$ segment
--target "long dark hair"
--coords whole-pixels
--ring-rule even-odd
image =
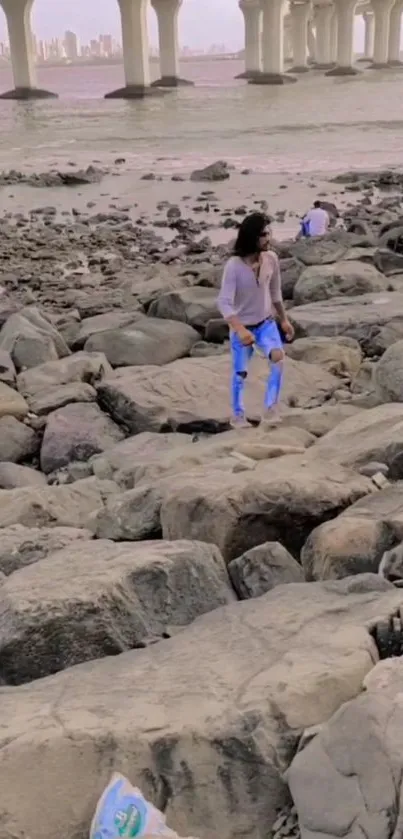
[[[260,251],[259,241],[270,221],[268,217],[262,213],[256,212],[250,214],[244,218],[239,228],[237,237],[234,248],[234,255],[243,258],[250,256]]]

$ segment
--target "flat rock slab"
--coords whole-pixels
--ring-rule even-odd
[[[17,381],[18,390],[27,398],[35,397],[48,391],[52,388],[77,382],[84,382],[92,384],[98,381],[104,376],[111,375],[112,369],[103,353],[94,353],[78,352],[69,357],[45,363],[19,374]]]
[[[326,461],[337,462],[356,467],[375,461],[390,465],[395,456],[403,451],[403,405],[399,403],[390,403],[362,411],[346,419],[315,443],[312,449],[312,455],[317,456]]]
[[[342,836],[348,839],[361,835],[371,839],[389,839],[393,835],[397,837],[402,817],[403,731],[403,709],[402,702],[403,660],[397,657],[378,663],[365,679],[365,692],[342,707],[296,757],[287,774],[291,792],[297,808],[302,839],[316,839],[319,835],[332,839]]]
[[[341,705],[361,692],[363,680],[378,657],[367,628],[402,604],[402,593],[376,576],[368,575],[336,583],[285,585],[260,598],[235,604],[207,614],[171,639],[144,649],[84,664],[26,686],[1,688],[0,776],[3,836],[25,836],[28,824],[30,839],[53,839],[57,836],[87,836],[97,801],[115,769],[124,773],[159,807],[164,806],[168,824],[182,836],[230,839],[237,834],[252,838],[269,834],[278,810],[289,798],[281,773],[289,767],[303,729],[326,722]]]
[[[33,527],[27,527],[19,524],[1,528],[0,558],[0,571],[7,576],[22,568],[45,558],[49,555],[66,547],[78,540],[84,540],[88,541],[91,537],[91,533],[87,530],[70,527],[37,528]]]
[[[134,324],[114,330],[98,332],[89,337],[85,344],[85,351],[90,352],[99,352],[104,353],[112,367],[155,365],[164,365],[188,355],[193,346],[199,339],[199,334],[190,325],[173,320],[163,320],[152,317],[144,317],[138,319]]]
[[[311,530],[373,490],[373,484],[369,479],[333,464],[331,470],[327,461],[311,458],[309,449],[305,455],[290,455],[258,464],[253,472],[230,474],[211,469],[208,475],[201,475],[196,482],[191,474],[176,477],[170,488],[166,478],[163,490],[156,488],[157,497],[161,498],[160,517],[164,539],[203,539],[219,546],[225,558],[230,561],[251,548],[268,541],[279,541],[296,557]]]
[[[151,366],[115,371],[115,377],[104,380],[98,385],[98,395],[101,406],[105,408],[115,421],[125,426],[133,433],[144,431],[159,431],[170,426],[182,431],[182,426],[190,428],[196,423],[203,425],[209,420],[222,425],[228,423],[230,414],[229,393],[231,371],[229,356],[181,359],[163,367]],[[283,402],[292,401],[295,406],[305,407],[316,403],[320,404],[339,384],[339,380],[318,366],[286,359]],[[260,416],[263,409],[263,402],[268,366],[263,358],[256,358],[251,365],[250,374],[247,380],[246,407],[248,414]]]
[[[403,294],[398,292],[386,292],[359,295],[354,297],[341,297],[294,307],[291,314],[292,320],[301,336],[324,336],[333,337],[339,335],[350,334],[354,337],[353,333],[357,328],[382,326],[391,321],[403,319]]]
[[[42,471],[47,474],[67,466],[71,461],[86,461],[91,457],[113,446],[124,438],[123,432],[96,404],[86,403],[72,403],[49,414],[41,448],[40,460]]]
[[[100,509],[111,495],[118,493],[118,487],[111,481],[99,481],[95,478],[88,478],[69,485],[24,488],[12,490],[0,490],[0,528],[18,524],[28,527],[64,527],[85,528],[91,514]]]
[[[117,654],[155,642],[170,634],[169,627],[184,627],[202,614],[236,600],[221,554],[215,546],[194,542],[169,542],[121,543],[75,540],[66,548],[11,575],[0,588],[0,678],[3,683],[19,684],[46,676],[82,662]]]

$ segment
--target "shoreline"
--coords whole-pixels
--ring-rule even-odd
[[[40,207],[50,205],[56,208],[56,217],[61,221],[72,213],[91,216],[98,212],[126,211],[134,223],[139,220],[147,226],[156,224],[157,231],[170,238],[170,227],[163,224],[169,205],[179,206],[183,218],[202,224],[213,245],[225,243],[233,238],[234,227],[222,227],[227,219],[240,219],[245,213],[240,210],[255,211],[267,204],[267,212],[274,218],[273,229],[276,239],[286,239],[295,236],[299,229],[299,219],[317,198],[336,203],[341,213],[363,199],[364,191],[347,189],[345,184],[333,180],[341,171],[324,177],[323,173],[271,174],[251,171],[244,175],[239,169],[231,169],[229,179],[221,182],[201,183],[191,181],[189,171],[184,168],[179,171],[158,170],[158,164],[165,162],[156,160],[155,165],[148,170],[135,170],[130,168],[130,161],[120,166],[105,158],[95,162],[103,168],[110,167],[109,173],[105,174],[101,182],[75,187],[60,186],[39,188],[23,184],[0,186],[0,212],[4,217],[8,213],[28,213]],[[384,193],[374,188],[373,195],[376,201]],[[33,166],[26,167],[27,174],[32,175]],[[398,171],[397,167],[390,167],[390,171]]]

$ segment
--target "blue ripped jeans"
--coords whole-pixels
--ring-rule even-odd
[[[232,358],[232,408],[234,416],[239,417],[244,415],[243,393],[247,374],[248,364],[254,352],[254,346],[244,346],[236,333],[231,332],[230,343]],[[254,336],[256,345],[266,358],[270,360],[270,355],[273,350],[283,350],[283,345],[277,325],[274,320],[267,320],[255,327],[247,327]],[[279,400],[283,377],[283,362],[271,362],[264,400],[265,409],[271,409]]]

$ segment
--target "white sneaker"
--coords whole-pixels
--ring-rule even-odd
[[[251,425],[245,416],[246,415],[236,415],[231,418],[230,423],[232,428],[236,429],[245,428],[251,428]]]
[[[260,428],[263,430],[269,430],[277,427],[281,422],[281,417],[278,410],[278,406],[274,406],[270,409],[266,409],[263,414],[261,419]]]

